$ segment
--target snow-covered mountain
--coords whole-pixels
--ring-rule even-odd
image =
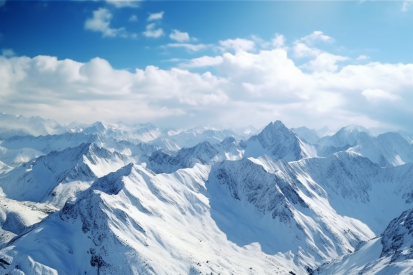
[[[413,161],[413,146],[407,139],[402,137],[400,134],[391,132],[379,135],[376,137],[370,134],[367,129],[356,125],[351,125],[341,129],[337,133],[332,136],[327,136],[320,139],[316,142],[317,152],[319,156],[328,156],[334,153],[346,150],[360,154],[368,158],[372,161],[384,167],[401,165],[405,163],[409,163]]]
[[[316,156],[316,151],[314,147],[300,140],[296,134],[285,126],[281,121],[275,121],[266,126],[258,135],[253,136],[246,141],[245,157],[258,157],[265,154],[276,159],[283,159],[289,161],[297,160],[308,157]]]
[[[193,167],[196,163],[205,164],[209,163],[210,164],[220,161],[227,160],[237,160],[243,157],[246,144],[242,141],[236,141],[233,137],[228,137],[218,144],[212,144],[206,141],[198,144],[196,146],[189,148],[183,148],[176,152],[177,153],[168,154],[160,150],[153,153],[147,158],[146,167],[157,173],[172,173],[179,169],[188,168]]]
[[[151,124],[112,124],[97,122],[86,127],[80,126],[54,134],[11,136],[0,142],[0,271],[7,274],[320,274],[398,274],[408,274],[413,267],[412,256],[413,150],[409,135],[391,132],[375,136],[362,126],[350,125],[330,135],[304,127],[289,129],[280,121],[274,121],[257,133],[253,128],[236,131],[199,128],[180,130],[161,128]]]
[[[8,138],[14,136],[19,136],[32,135],[36,136],[40,135],[59,134],[66,132],[67,130],[64,126],[60,125],[57,121],[49,119],[44,119],[40,117],[31,117],[27,118],[23,116],[18,116],[2,113],[0,113],[0,140]]]
[[[161,137],[157,139],[152,141],[151,143],[165,150],[176,151],[182,148],[188,148],[193,147],[200,143],[204,142],[208,142],[212,144],[216,144],[221,143],[224,139],[229,137],[238,140],[249,138],[253,131],[247,131],[247,133],[237,133],[231,130],[222,130],[203,128],[195,128],[167,137]]]
[[[258,245],[249,245],[242,249],[236,244],[227,239],[227,235],[219,229],[211,215],[209,203],[202,191],[206,189],[204,183],[209,171],[208,167],[198,165],[192,170],[180,170],[175,173],[155,175],[139,166],[129,165],[98,180],[87,190],[74,199],[68,201],[64,208],[24,233],[22,237],[13,239],[9,245],[0,250],[0,257],[6,272],[19,272],[41,274],[135,274],[199,274],[203,273],[226,274],[232,273],[285,274],[291,271],[298,273],[304,269],[297,267],[288,255],[264,253]]]
[[[291,129],[302,141],[312,144],[315,144],[320,138],[315,130],[307,128],[308,127],[300,127]]]
[[[130,161],[127,157],[116,152],[111,152],[92,143],[93,144],[82,144],[73,148],[69,148],[59,152],[55,151],[35,159],[18,167],[11,171],[0,176],[0,187],[8,198],[21,201],[42,202],[46,202],[58,208],[62,207],[68,198],[72,197],[77,193],[90,187],[92,182],[110,172],[114,171],[123,166]]]
[[[387,274],[412,274],[413,266],[413,209],[405,211],[398,217],[391,221],[383,233],[381,237],[360,243],[358,247],[354,253],[347,255],[341,257],[323,265],[314,271],[313,274],[335,274],[339,275],[378,274],[382,275]]]
[[[179,130],[160,128],[150,123],[129,125],[123,123],[115,124],[111,124],[100,122],[98,121],[83,129],[82,133],[89,135],[104,135],[111,138],[118,140],[136,140],[140,142],[149,142],[154,140],[160,137],[168,136],[176,133],[180,131]]]

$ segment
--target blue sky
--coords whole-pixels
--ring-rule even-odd
[[[143,122],[150,121],[160,124],[182,126],[213,125],[224,127],[255,125],[259,127],[280,118],[290,126],[306,125],[317,128],[327,125],[337,127],[356,122],[368,127],[385,127],[409,129],[409,103],[413,103],[411,79],[413,56],[413,3],[398,1],[389,2],[373,1],[321,1],[317,2],[277,1],[142,1],[138,2],[70,1],[7,1],[0,4],[0,50],[4,53],[0,62],[0,77],[7,81],[0,88],[0,109],[9,113],[44,116],[64,122],[75,120],[89,122],[93,120]],[[250,109],[247,116],[244,108]]]

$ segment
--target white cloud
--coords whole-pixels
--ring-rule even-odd
[[[296,42],[293,48],[293,52],[295,56],[295,57],[299,58],[306,57],[315,57],[321,54],[323,52],[320,50],[315,48],[311,48],[306,45],[306,44],[298,42]]]
[[[183,63],[179,64],[181,66],[179,67],[188,68],[194,68],[205,67],[214,66],[218,65],[222,63],[223,59],[221,56],[209,57],[211,56],[205,56],[201,57],[192,59],[188,62]]]
[[[369,58],[370,57],[365,55],[361,55],[359,56],[358,56],[356,60],[360,61],[364,60],[368,60]]]
[[[250,51],[254,49],[255,48],[255,44],[254,41],[245,39],[237,38],[235,39],[226,39],[228,40],[219,41],[219,43],[221,47],[221,49],[225,51],[226,50],[232,49],[236,51]]]
[[[322,72],[324,71],[329,72],[333,72],[337,71],[338,67],[337,62],[342,61],[344,61],[348,59],[347,57],[335,55],[324,52],[319,54],[316,58],[303,65],[303,67],[310,70],[314,72]]]
[[[69,59],[63,60],[48,56],[28,57],[0,57],[0,109],[6,112],[51,117],[66,122],[73,120],[88,122],[95,120],[119,121],[151,121],[159,124],[182,127],[206,124],[212,125],[218,123],[224,126],[241,126],[250,124],[260,127],[275,119],[280,119],[291,127],[305,125],[316,128],[326,125],[334,128],[353,123],[378,127],[383,125],[413,129],[409,118],[413,116],[411,105],[413,101],[413,64],[384,64],[377,62],[361,64],[354,60],[347,59],[349,64],[337,67],[337,63],[346,59],[323,51],[318,51],[309,62],[317,72],[303,70],[293,62],[285,47],[251,52],[240,50],[231,53],[227,52],[216,56],[203,56],[186,61],[174,60],[180,68],[164,70],[151,66],[131,72],[124,70],[116,70],[105,60],[97,58],[85,63],[77,62]],[[215,73],[197,73],[182,69],[208,70],[212,65]]]
[[[203,44],[198,44],[180,43],[170,43],[162,47],[179,48],[183,48],[187,50],[192,52],[196,52],[210,47],[213,45]]]
[[[161,28],[155,29],[155,23],[151,23],[146,26],[146,31],[143,32],[143,35],[147,37],[154,38],[158,38],[164,35],[163,29]]]
[[[142,0],[106,0],[106,2],[112,5],[117,8],[125,8],[123,7],[134,8],[139,7],[139,2]]]
[[[283,47],[285,43],[285,37],[283,35],[277,34],[276,34],[274,38],[273,38],[271,42],[274,47],[279,48]]]
[[[403,12],[407,12],[409,8],[410,2],[409,4],[410,0],[405,0],[404,2],[403,0],[402,9]]]
[[[396,101],[400,99],[400,97],[396,95],[394,95],[390,93],[380,89],[367,89],[362,91],[362,95],[370,102],[385,101]]]
[[[136,15],[132,15],[129,17],[129,21],[131,22],[135,22],[138,21],[138,17]]]
[[[162,11],[158,13],[151,13],[148,18],[147,20],[149,21],[160,20],[163,18],[164,12],[165,11]]]
[[[162,70],[153,66],[149,66],[144,69],[137,69],[134,73],[124,70],[115,70],[105,59],[95,58],[85,63],[77,62],[69,59],[61,60],[48,56],[38,56],[33,58],[23,57],[7,58],[0,56],[0,109],[13,114],[17,110],[24,110],[48,117],[52,116],[61,121],[77,120],[87,122],[98,120],[115,121],[121,119],[129,120],[152,121],[162,118],[181,116],[190,112],[192,108],[205,108],[223,104],[229,99],[221,88],[225,87],[226,80],[212,75],[210,73],[198,74],[175,68],[170,70]]]
[[[15,55],[15,52],[11,49],[2,49],[2,55],[6,57],[10,57]]]
[[[174,29],[169,36],[170,38],[179,42],[185,42],[190,40],[190,37],[188,33],[186,32],[182,32],[178,30]]]
[[[111,28],[110,25],[112,17],[111,13],[108,9],[104,8],[100,8],[92,12],[93,16],[87,19],[85,23],[85,29],[97,32],[101,32],[103,37],[116,37],[118,36],[123,38],[132,37],[136,37],[136,34],[132,34],[127,32],[124,28]]]
[[[334,42],[334,39],[329,36],[323,34],[323,32],[319,31],[315,31],[311,34],[301,38],[300,40],[306,43],[307,44],[311,44],[317,41],[327,42],[329,43]]]

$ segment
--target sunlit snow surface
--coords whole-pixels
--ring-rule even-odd
[[[259,133],[199,128],[188,130],[163,129],[150,124],[131,125],[96,123],[87,127],[72,128],[36,118],[36,123],[46,125],[42,130],[56,135],[25,135],[23,130],[18,132],[20,136],[6,137],[0,145],[0,274],[19,274],[340,274],[412,274],[413,219],[410,210],[413,199],[413,151],[407,135],[388,133],[374,137],[364,128],[354,125],[348,126],[329,136],[304,128],[289,130],[279,121],[271,123]],[[24,118],[6,117],[10,120],[17,119],[21,125],[27,122]],[[17,131],[8,129],[3,136]]]

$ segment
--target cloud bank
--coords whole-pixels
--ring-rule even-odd
[[[392,127],[413,131],[410,119],[413,114],[411,106],[413,99],[413,64],[386,64],[375,62],[364,64],[345,56],[339,56],[311,47],[313,41],[331,42],[330,38],[320,32],[314,32],[308,42],[301,40],[285,48],[285,38],[279,35],[270,43],[271,47],[264,50],[250,40],[240,39],[220,41],[219,46],[225,50],[220,54],[212,56],[202,55],[168,70],[150,66],[143,69],[138,68],[133,72],[115,69],[104,59],[96,58],[84,63],[68,59],[60,60],[52,56],[25,57],[4,55],[0,57],[0,110],[6,112],[27,115],[37,115],[65,122],[76,121],[91,122],[95,120],[141,122],[151,121],[163,125],[186,127],[201,125],[211,125],[233,127],[251,125],[262,126],[273,120],[280,119],[291,127],[306,125],[316,128],[326,125],[337,127],[353,123],[371,127]],[[294,63],[297,51],[310,59],[300,66]],[[300,42],[302,46],[300,51],[295,48]],[[212,67],[214,74],[208,72]]]

